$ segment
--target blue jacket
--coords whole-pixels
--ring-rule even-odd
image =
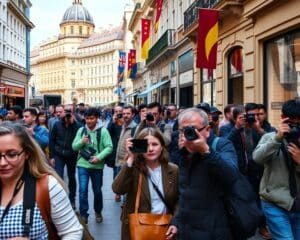
[[[34,135],[33,137],[37,142],[43,150],[48,146],[49,142],[49,132],[46,128],[39,125],[36,125],[33,130],[34,131]]]
[[[179,200],[179,208],[175,218],[172,219],[171,224],[179,227],[179,233],[178,240],[192,240],[196,239],[207,240],[230,240],[230,233],[229,224],[225,212],[223,200],[223,196],[225,189],[229,188],[238,176],[238,172],[236,154],[232,144],[228,139],[220,138],[216,147],[217,151],[210,149],[210,153],[202,155],[198,154],[191,154],[181,151],[183,155],[183,159],[180,163],[179,167],[180,171],[179,184],[180,199]],[[215,136],[211,136],[207,141],[210,146]]]

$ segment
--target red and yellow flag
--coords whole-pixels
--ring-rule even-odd
[[[132,62],[131,51],[129,51],[128,56],[128,61],[127,74],[127,78],[130,78],[132,66]]]
[[[162,10],[163,0],[156,0],[156,16],[154,28],[155,33],[157,32],[160,18]]]
[[[150,22],[152,22],[148,19],[141,19],[141,33],[142,31],[141,40],[142,47],[141,52],[141,58],[144,59],[148,59],[148,55],[150,43],[150,37],[149,39],[150,33]]]
[[[218,30],[218,23],[219,11],[212,9],[199,9],[199,18],[198,31],[197,54],[197,67],[202,68],[215,69],[216,67],[217,52]]]

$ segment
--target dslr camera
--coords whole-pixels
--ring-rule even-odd
[[[71,110],[67,109],[65,111],[65,117],[66,119],[70,119],[72,116]]]
[[[288,124],[291,129],[289,133],[285,134],[285,139],[286,139],[288,143],[293,143],[299,147],[300,149],[300,123],[296,123],[288,122]]]
[[[80,155],[86,160],[89,161],[92,156],[95,156],[93,155],[97,152],[96,151],[94,148],[90,147],[87,147],[89,148],[86,148],[80,151]]]
[[[192,141],[197,139],[198,137],[197,133],[196,132],[194,127],[192,126],[188,126],[184,128],[183,127],[183,132],[185,137],[188,141]]]
[[[122,113],[118,113],[120,114],[117,114],[117,118],[119,119],[123,118],[123,114]]]
[[[154,121],[154,117],[152,113],[150,112],[148,112],[146,116],[146,120],[149,121]]]
[[[245,116],[245,120],[248,124],[252,124],[256,122],[255,113],[246,113]]]

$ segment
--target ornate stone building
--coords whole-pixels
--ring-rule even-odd
[[[31,80],[31,85],[35,89],[36,95],[51,94],[58,94],[62,96],[63,102],[65,104],[71,103],[74,98],[81,102],[92,105],[105,104],[118,101],[118,96],[115,92],[116,88],[119,54],[119,50],[124,50],[126,45],[125,37],[126,27],[126,22],[128,17],[124,12],[123,24],[118,27],[110,27],[95,33],[95,25],[92,16],[83,5],[81,0],[74,0],[72,6],[67,9],[64,14],[60,26],[60,31],[59,35],[53,39],[45,41],[32,51],[31,60],[31,65],[33,76]],[[123,88],[130,89],[131,80],[128,86],[125,80]],[[131,13],[131,9],[127,10]]]
[[[0,103],[5,105],[7,107],[17,104],[23,107],[26,105],[27,95],[27,87],[30,76],[29,54],[30,52],[30,31],[34,26],[29,17],[30,13],[31,3],[29,0],[7,0],[3,1],[1,0],[0,3],[0,86]]]

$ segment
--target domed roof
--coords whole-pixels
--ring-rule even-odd
[[[62,22],[60,23],[71,22],[87,22],[93,24],[93,19],[92,17],[86,8],[82,5],[81,1],[76,1],[76,0],[72,3],[74,4],[66,10],[63,16]]]

